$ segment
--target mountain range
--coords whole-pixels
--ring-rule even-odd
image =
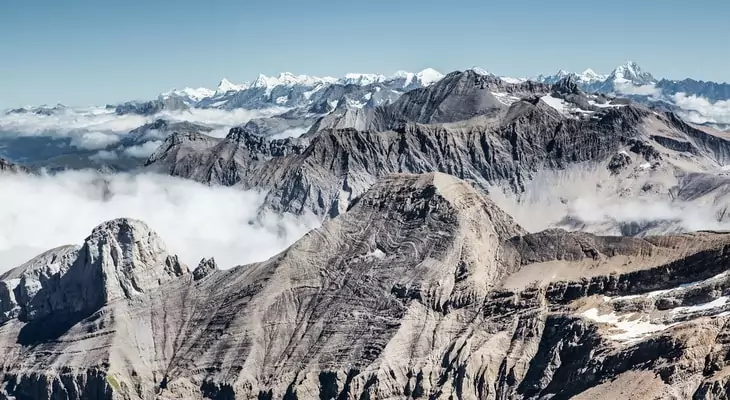
[[[391,102],[403,93],[410,90],[428,86],[441,79],[444,75],[432,69],[427,69],[417,73],[399,72],[390,77],[374,74],[348,74],[341,79],[301,76],[285,73],[273,78],[261,76],[252,83],[235,85],[224,79],[216,90],[204,89],[187,89],[162,94],[157,101],[158,105],[167,103],[169,107],[215,107],[227,109],[238,108],[257,108],[275,105],[294,107],[326,102],[329,106],[339,101],[342,94],[348,94],[347,98],[365,106],[375,106]],[[556,74],[547,76],[539,75],[532,78],[521,78],[499,77],[507,83],[516,83],[530,80],[542,83],[553,84],[566,77],[573,76],[583,91],[629,96],[644,103],[664,104],[677,110],[682,110],[683,106],[678,106],[673,96],[680,94],[704,98],[712,102],[730,100],[730,84],[698,81],[687,79],[680,81],[663,79],[658,80],[650,73],[643,71],[637,63],[629,61],[607,74],[600,74],[588,68],[580,74],[559,70]],[[719,126],[728,121],[707,117],[703,122]],[[349,84],[368,88],[351,93],[346,88]],[[483,75],[492,75],[479,67],[471,70]],[[324,91],[332,86],[341,88],[334,91]],[[701,116],[701,110],[689,108],[688,112],[698,112]]]
[[[476,68],[444,74],[349,75],[340,79],[282,75],[239,85],[224,80],[217,90],[191,89],[170,92],[151,102],[127,103],[93,111],[105,117],[146,121],[101,151],[120,152],[152,142],[152,154],[114,168],[119,159],[90,164],[90,155],[80,154],[72,168],[94,168],[168,175],[208,185],[259,192],[264,196],[263,211],[285,216],[314,216],[322,224],[270,259],[221,271],[212,255],[190,268],[142,221],[123,217],[98,224],[80,244],[55,247],[0,275],[0,399],[568,399],[727,399],[729,379],[730,276],[728,272],[730,181],[730,133],[689,120],[657,90],[661,82],[631,62],[604,76],[591,71],[528,79],[498,77]],[[237,109],[278,111],[229,128],[224,136],[207,124],[161,118],[205,112],[227,115]],[[17,159],[0,161],[0,173],[15,178],[38,173],[44,163],[16,165]],[[11,111],[17,115],[44,120],[73,112],[61,106]],[[9,140],[2,149],[10,154],[34,154],[50,145],[24,148],[26,142]]]
[[[279,107],[290,109],[299,109],[298,113],[322,114],[330,111],[343,101],[369,108],[391,103],[408,91],[429,86],[443,78],[444,74],[429,68],[416,73],[400,71],[390,76],[375,74],[347,74],[340,78],[297,75],[286,72],[274,77],[261,75],[251,82],[235,84],[226,79],[221,80],[217,88],[185,88],[160,94],[156,99],[148,101],[132,101],[116,105],[107,105],[108,109],[119,115],[135,114],[142,115],[155,115],[165,111],[184,111],[192,108],[229,110],[244,109],[252,110]],[[629,61],[607,74],[600,74],[589,68],[581,73],[568,72],[562,69],[552,75],[539,75],[527,78],[498,77],[507,83],[517,83],[531,81],[553,85],[565,77],[574,77],[582,91],[623,96],[645,104],[659,106],[679,113],[697,123],[703,123],[723,130],[730,122],[730,112],[708,113],[706,109],[716,103],[730,101],[730,84],[699,81],[688,78],[681,81],[655,78],[651,73],[645,71],[635,62]],[[21,108],[7,111],[13,113],[29,112],[43,115],[62,110],[62,106],[51,107],[44,106]],[[470,70],[482,75],[494,76],[483,69],[474,67]],[[685,98],[705,100],[709,104],[701,106]],[[266,128],[273,134],[282,134],[281,130]],[[276,122],[277,124],[291,128],[290,124]]]

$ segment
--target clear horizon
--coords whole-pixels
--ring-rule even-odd
[[[328,0],[316,0],[305,3],[287,0],[277,2],[253,1],[244,3],[228,0],[205,3],[161,0],[152,3],[135,0],[119,3],[83,1],[65,2],[41,0],[6,6],[0,17],[0,36],[13,39],[0,42],[0,109],[30,105],[61,103],[74,106],[99,105],[123,101],[150,99],[173,88],[196,87],[215,88],[223,77],[237,84],[254,79],[260,73],[273,76],[285,71],[300,75],[339,77],[347,73],[378,73],[388,75],[398,70],[418,71],[430,67],[445,73],[477,66],[501,76],[524,77],[553,73],[559,69],[577,72],[590,68],[603,74],[631,59],[659,79],[692,79],[730,82],[730,55],[720,50],[723,38],[730,37],[730,25],[724,19],[730,12],[730,3],[709,0],[704,8],[678,1],[668,1],[655,8],[623,0],[617,0],[598,11],[576,0],[563,0],[559,6],[538,1],[492,4],[470,0],[453,3],[401,1],[396,4],[375,0],[366,5]]]

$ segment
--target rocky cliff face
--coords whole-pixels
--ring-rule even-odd
[[[679,185],[681,172],[708,171],[726,163],[730,144],[726,136],[710,129],[688,125],[670,114],[656,113],[640,106],[608,103],[605,98],[593,98],[556,86],[555,91],[545,97],[516,101],[493,116],[484,115],[460,122],[433,124],[406,123],[392,130],[382,131],[347,129],[328,129],[300,139],[269,140],[236,128],[226,139],[220,140],[200,135],[175,135],[170,137],[147,162],[148,169],[212,184],[219,184],[268,191],[267,205],[277,211],[335,216],[383,175],[395,172],[423,173],[437,171],[455,175],[486,191],[493,186],[499,186],[519,196],[540,171],[561,171],[576,166],[596,166],[607,174],[596,178],[594,184],[612,188],[629,181],[639,194],[643,187],[663,187],[660,197],[670,200],[670,188]],[[592,110],[575,111],[550,105],[565,99],[577,96]],[[622,188],[617,188],[605,197],[626,193]]]
[[[21,312],[0,324],[0,397],[21,399],[172,398],[358,399],[409,398],[517,399],[528,398],[723,398],[727,386],[725,328],[730,310],[726,295],[730,287],[726,268],[730,235],[711,232],[641,239],[597,236],[553,230],[530,235],[476,189],[452,176],[435,173],[420,175],[397,174],[385,178],[351,202],[347,210],[272,259],[220,272],[212,260],[203,260],[192,275],[166,252],[156,235],[134,220],[116,220],[97,227],[81,248],[58,248],[1,277],[4,284],[18,276],[38,280],[55,310],[86,310],[85,314],[64,323],[45,319],[42,330]]]
[[[30,169],[11,162],[7,160],[0,158],[0,173],[31,173]]]

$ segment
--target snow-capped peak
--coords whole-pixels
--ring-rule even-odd
[[[353,84],[358,85],[365,86],[370,84],[383,82],[388,79],[386,76],[378,74],[370,74],[352,73],[348,73],[343,77],[337,80],[338,83],[345,85]]]
[[[477,74],[488,76],[486,75],[491,75],[491,73],[484,69],[476,66],[473,67],[468,70],[472,71]]]
[[[609,75],[609,79],[616,83],[626,83],[628,82],[641,85],[656,82],[656,79],[649,73],[642,70],[636,62],[628,61],[626,63],[618,67]]]
[[[247,89],[250,86],[247,84],[240,85],[234,84],[224,77],[220,82],[215,93],[218,94],[224,94],[231,91],[239,91]]]
[[[445,75],[435,69],[427,68],[415,74],[417,79],[419,80],[422,86],[429,86],[436,82],[440,81]]]
[[[600,81],[604,81],[607,77],[606,75],[598,74],[593,69],[589,68],[577,75],[579,81],[585,83],[591,83]]]
[[[215,93],[215,91],[207,88],[193,88],[187,87],[182,89],[174,89],[171,91],[161,94],[161,98],[168,98],[172,96],[177,96],[189,99],[190,100],[196,102],[208,97],[212,97]]]
[[[279,86],[291,87],[300,85],[303,86],[315,86],[324,83],[332,83],[336,81],[336,78],[326,77],[322,78],[305,75],[295,75],[289,72],[284,72],[275,77],[269,77],[262,74],[253,82],[252,87],[259,88],[271,88]]]
[[[429,86],[443,78],[443,74],[431,68],[427,68],[419,72],[414,73],[401,70],[397,71],[389,80],[404,80],[403,86],[407,87],[414,83],[414,82],[423,87]]]

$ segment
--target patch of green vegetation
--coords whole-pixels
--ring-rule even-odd
[[[111,375],[107,375],[106,378],[107,381],[112,388],[116,391],[120,391],[120,385],[118,381]]]

